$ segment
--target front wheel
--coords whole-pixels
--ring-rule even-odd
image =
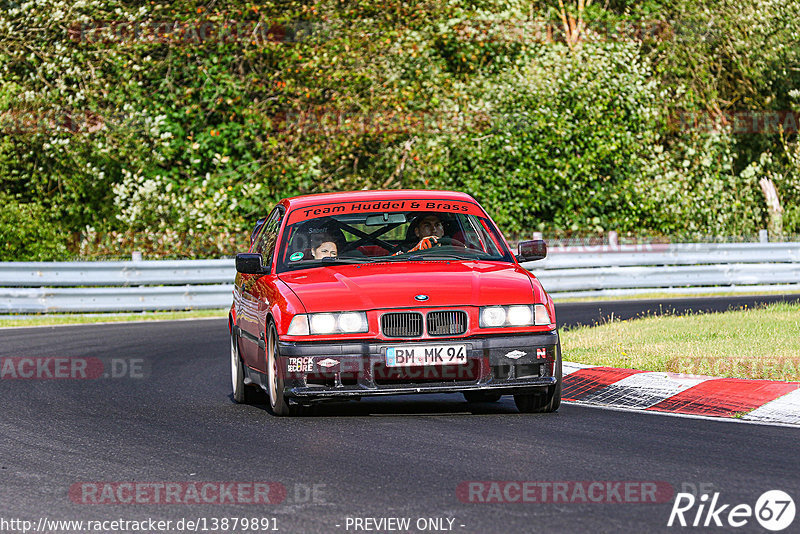
[[[555,412],[559,407],[561,402],[562,380],[562,369],[560,343],[557,348],[557,357],[555,375],[557,379],[557,383],[552,386],[548,386],[545,391],[541,392],[526,394],[518,394],[514,395],[515,404],[521,413],[546,413]]]
[[[287,400],[284,394],[284,383],[283,374],[279,369],[279,359],[278,336],[274,323],[271,323],[269,328],[267,350],[267,371],[269,400],[272,413],[277,416],[284,416],[293,415]]]
[[[232,332],[230,339],[230,360],[233,398],[236,403],[253,404],[258,403],[262,396],[257,388],[244,382],[244,372],[243,363],[240,357],[238,348],[238,337]]]

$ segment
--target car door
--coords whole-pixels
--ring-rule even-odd
[[[238,325],[242,331],[242,357],[246,365],[262,372],[266,372],[266,367],[264,355],[265,345],[265,326],[269,295],[274,293],[267,288],[275,285],[271,282],[275,275],[270,272],[266,275],[242,274],[240,309],[238,313]],[[262,254],[262,264],[266,272],[271,270],[273,256],[275,252],[277,237],[281,224],[284,210],[282,206],[278,206],[272,212],[256,236],[251,252]]]

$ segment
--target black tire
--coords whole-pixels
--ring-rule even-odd
[[[515,404],[521,413],[551,413],[556,411],[560,407],[562,386],[562,367],[560,343],[558,343],[556,354],[557,354],[555,374],[558,382],[553,386],[548,386],[546,391],[514,395]]]
[[[284,394],[284,380],[283,373],[278,371],[277,362],[279,359],[278,336],[274,323],[270,323],[268,331],[266,352],[267,390],[270,408],[273,414],[277,416],[288,416],[295,415],[299,410],[290,406]]]
[[[466,401],[470,403],[484,403],[497,402],[503,396],[499,393],[493,392],[471,391],[462,392],[462,393]]]
[[[243,404],[258,404],[263,403],[264,397],[263,393],[259,387],[251,384],[244,384],[244,370],[243,363],[239,354],[239,349],[238,338],[235,333],[231,333],[231,368],[232,388],[233,398],[235,402]]]

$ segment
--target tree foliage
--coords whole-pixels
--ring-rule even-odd
[[[504,230],[587,233],[611,230],[670,235],[751,233],[767,224],[765,201],[758,188],[759,177],[771,176],[784,205],[784,231],[800,233],[800,159],[794,133],[736,135],[722,124],[717,132],[675,130],[671,117],[679,110],[700,111],[712,117],[730,109],[793,110],[800,87],[799,4],[774,0],[668,0],[588,2],[474,0],[465,2],[345,0],[252,2],[248,1],[148,3],[99,0],[1,0],[0,35],[0,196],[6,209],[0,228],[4,260],[123,253],[134,248],[199,256],[232,254],[254,220],[285,195],[369,188],[442,188],[468,191],[488,206]]]

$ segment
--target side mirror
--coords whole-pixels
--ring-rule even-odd
[[[519,252],[516,258],[520,261],[533,261],[543,259],[547,256],[547,246],[545,240],[532,240],[530,241],[524,241],[519,243],[518,248]]]
[[[235,263],[237,272],[244,274],[267,274],[262,264],[262,255],[259,253],[240,253],[236,255]]]

